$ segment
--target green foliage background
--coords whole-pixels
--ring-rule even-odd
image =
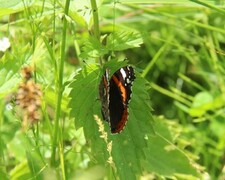
[[[15,1],[6,1],[0,0],[0,39],[8,37],[11,45],[9,50],[0,52],[0,178],[5,179],[156,179],[170,178],[175,179],[224,179],[225,131],[224,105],[225,99],[225,69],[224,52],[225,42],[224,33],[225,5],[223,1],[210,0],[202,1],[197,0],[167,1],[149,1],[122,0],[118,2],[105,1],[68,1]],[[111,73],[128,64],[132,64],[136,71],[136,79],[133,86],[133,92],[129,110],[129,120],[123,132],[117,135],[111,135],[107,123],[102,120],[98,90],[98,86],[105,68],[109,68]],[[23,78],[20,73],[21,69],[29,65],[34,69],[33,78],[36,83],[41,85],[43,93],[41,110],[42,118],[36,125],[24,127],[24,121],[13,99]],[[105,130],[100,130],[99,122],[103,124]],[[109,61],[101,65],[100,60]]]

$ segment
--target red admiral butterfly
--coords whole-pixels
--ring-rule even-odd
[[[124,128],[128,118],[128,107],[131,96],[132,90],[131,91],[132,85],[132,84],[135,78],[134,69],[130,66],[125,66],[116,71],[109,79],[109,69],[106,69],[106,70],[102,78],[99,88],[100,99],[102,104],[102,106],[101,110],[103,118],[110,124],[111,129],[111,133],[120,133]]]

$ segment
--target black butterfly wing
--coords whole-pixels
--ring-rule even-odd
[[[113,133],[117,133],[121,132],[124,128],[128,119],[128,115],[129,115],[128,111],[128,107],[131,96],[132,90],[132,84],[135,78],[134,69],[130,66],[126,66],[122,68],[121,68],[114,73],[110,80],[109,85],[109,108],[110,120],[111,132]]]

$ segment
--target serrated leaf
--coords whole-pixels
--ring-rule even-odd
[[[134,82],[132,99],[131,99],[129,111],[129,119],[125,128],[120,134],[115,135],[111,135],[108,124],[105,121],[106,128],[110,136],[109,137],[113,142],[112,152],[113,160],[116,166],[120,179],[128,178],[126,179],[135,179],[137,174],[141,174],[141,161],[145,160],[145,155],[143,149],[147,147],[147,136],[153,133],[151,110],[149,103],[149,98],[145,86],[145,80],[139,77],[138,73],[136,73],[137,78]],[[76,128],[83,127],[86,139],[92,144],[93,144],[92,149],[93,154],[97,156],[105,162],[106,161],[108,152],[104,147],[104,141],[100,139],[100,135],[98,131],[98,127],[93,118],[93,114],[97,114],[101,117],[100,111],[101,111],[99,99],[98,101],[98,87],[101,77],[97,74],[104,74],[100,69],[101,73],[97,72],[100,70],[96,70],[86,75],[83,71],[75,77],[75,81],[71,85],[72,90],[70,94],[71,100],[68,106],[72,109],[71,114],[75,119],[75,124]],[[112,73],[116,70],[125,65],[125,62],[119,63],[114,62],[115,65],[111,64],[112,61],[107,64]]]
[[[90,58],[90,57],[94,58],[98,57],[103,56],[108,53],[108,50],[99,42],[100,41],[95,38],[96,37],[91,37],[84,43],[84,47],[82,49],[82,53],[80,55],[81,58]]]
[[[69,107],[71,110],[70,115],[75,118],[74,124],[76,129],[83,127],[84,134],[86,139],[90,144],[92,149],[92,158],[94,158],[97,163],[103,163],[106,161],[105,154],[108,154],[106,150],[106,145],[101,138],[98,130],[98,126],[94,118],[94,114],[99,114],[98,110],[100,109],[100,105],[98,93],[98,85],[100,80],[98,76],[99,72],[96,68],[92,67],[92,72],[90,72],[90,69],[84,68],[79,74],[74,77],[74,82],[72,82],[70,86],[72,89],[69,95],[71,99],[69,103]]]
[[[91,137],[94,133],[93,129],[97,130],[97,125],[95,121],[94,123],[93,117],[94,111],[93,113],[93,108],[96,103],[97,98],[97,88],[98,90],[97,81],[97,73],[99,73],[95,70],[94,72],[88,73],[81,71],[75,78],[75,80],[70,86],[72,89],[70,93],[71,100],[69,104],[69,106],[71,109],[71,116],[76,118],[75,119],[75,128],[78,129],[82,127],[89,127],[89,131],[85,131],[86,129],[84,128],[85,134],[86,132],[87,137]]]
[[[139,47],[143,42],[143,41],[140,34],[136,32],[126,31],[118,31],[120,32],[116,32],[109,35],[107,39],[107,43],[105,47],[99,40],[94,37],[90,37],[84,44],[83,49],[82,47],[82,52],[80,55],[81,58],[90,58],[90,57],[94,58],[103,56],[111,51],[120,51],[132,48]]]
[[[139,47],[143,42],[141,35],[139,33],[131,31],[118,31],[109,35],[109,37],[107,39],[107,44],[106,46],[108,50],[113,51],[120,51],[132,48]]]

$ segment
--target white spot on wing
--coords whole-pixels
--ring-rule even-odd
[[[122,75],[123,79],[127,78],[126,77],[126,73],[122,67],[120,70],[120,71]]]

